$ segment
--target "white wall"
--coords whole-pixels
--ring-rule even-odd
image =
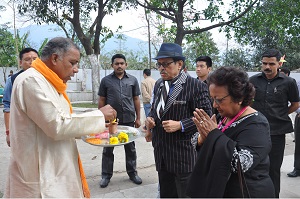
[[[80,90],[83,78],[83,70],[79,68],[79,72],[68,82],[68,90],[73,91]],[[86,91],[90,91],[92,90],[91,69],[85,69],[86,77]],[[142,80],[144,79],[143,76],[143,71],[141,70],[126,70],[128,73],[136,77],[140,85]],[[100,70],[100,77],[101,79],[107,75],[113,72],[113,70]],[[151,76],[156,80],[160,78],[160,76],[159,71],[155,70],[151,70]],[[0,86],[4,87],[5,85],[2,68],[0,68]],[[296,79],[300,81],[300,73],[291,73],[291,77]],[[189,75],[193,77],[197,77],[195,71],[188,71]],[[17,68],[7,68],[7,74],[8,76],[10,70],[13,70],[15,74],[16,72]],[[257,73],[258,72],[248,72],[248,75],[251,76]]]
[[[144,79],[142,70],[126,70],[126,72],[136,77],[140,85],[142,80]],[[91,69],[86,69],[87,79],[86,85],[86,89],[87,91],[91,91],[92,90],[91,77]],[[72,84],[71,82],[76,82],[76,81],[80,83],[82,80],[82,71],[83,70],[79,69],[79,73],[75,75],[75,77],[68,83],[69,85]],[[101,79],[109,74],[113,72],[113,70],[100,70],[100,77]],[[160,76],[159,71],[155,70],[151,70],[151,76],[156,80],[160,78]],[[300,73],[291,73],[290,77],[295,78],[295,79],[300,81]],[[194,71],[188,71],[189,75],[193,77],[197,77],[196,72]],[[257,72],[247,72],[249,76],[249,77],[253,75],[259,73]],[[72,90],[70,86],[69,86],[69,90]]]

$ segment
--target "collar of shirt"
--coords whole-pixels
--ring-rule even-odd
[[[127,79],[128,77],[128,73],[127,75],[126,71],[124,71],[124,74],[122,78],[126,77]],[[117,78],[118,78],[115,74],[115,72],[112,72],[111,75]]]
[[[257,76],[260,76],[267,80],[267,81],[271,81],[277,78],[284,78],[284,75],[279,72],[277,72],[276,76],[272,79],[268,79],[265,74],[266,73],[262,72]]]

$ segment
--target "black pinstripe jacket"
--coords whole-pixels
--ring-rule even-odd
[[[163,83],[162,79],[157,81],[154,87],[154,94],[152,106],[149,116],[154,118],[156,125],[152,130],[152,144],[154,148],[154,153],[157,171],[160,171],[161,167],[162,159],[168,172],[177,173],[185,173],[192,172],[194,165],[195,165],[197,153],[191,143],[191,137],[197,130],[195,125],[191,118],[193,117],[193,111],[197,108],[203,108],[210,116],[212,113],[211,103],[208,94],[208,88],[206,84],[192,77],[188,76],[184,73],[182,73],[175,85],[171,94],[169,94],[161,119],[159,119],[156,109],[159,101],[160,100],[161,90]],[[184,128],[184,133],[180,130],[173,133],[166,133],[161,124],[165,120],[181,121]]]

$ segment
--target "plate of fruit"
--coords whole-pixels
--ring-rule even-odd
[[[141,134],[139,130],[133,127],[127,126],[118,125],[117,128],[116,132],[112,133],[110,133],[108,129],[102,132],[83,136],[80,138],[85,142],[92,145],[106,147],[110,147],[119,146],[130,143],[136,139],[141,136]]]

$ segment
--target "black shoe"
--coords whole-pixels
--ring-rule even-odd
[[[134,182],[136,184],[142,184],[142,179],[137,175],[132,175],[134,176],[130,176],[130,180]]]
[[[289,177],[295,177],[300,176],[300,170],[294,169],[294,170],[286,175]]]
[[[103,188],[107,187],[110,181],[110,179],[106,178],[102,178],[100,182],[100,187]]]

